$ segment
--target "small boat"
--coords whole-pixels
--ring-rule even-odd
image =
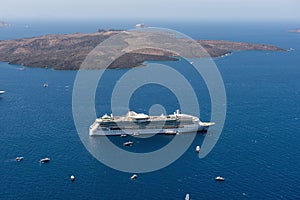
[[[27,69],[24,67],[20,67],[19,70],[21,71],[25,71]]]
[[[198,154],[200,151],[200,146],[196,146],[195,152],[196,151]]]
[[[186,194],[185,199],[186,200],[190,200],[189,194]]]
[[[217,181],[225,181],[225,178],[220,176],[218,176],[214,179]]]
[[[50,161],[50,158],[44,158],[39,161],[42,163],[46,163]]]
[[[0,95],[5,93],[5,91],[0,90]]]
[[[25,158],[23,157],[16,157],[15,160],[18,161],[18,162],[23,160]]]
[[[135,174],[134,174],[129,178],[132,180],[136,179],[138,176]]]
[[[75,180],[75,176],[73,175],[72,176],[71,174],[70,179],[72,182]]]
[[[48,83],[44,83],[43,85],[44,87],[48,87]]]
[[[177,133],[177,131],[171,130],[166,130],[165,133],[165,135],[176,135]]]
[[[127,137],[127,135],[125,134],[121,134],[120,137]]]
[[[131,141],[129,141],[124,143],[123,142],[123,146],[132,146],[133,144],[133,142]]]

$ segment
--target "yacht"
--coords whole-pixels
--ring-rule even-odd
[[[23,157],[16,157],[15,161],[16,160],[17,161],[21,161],[25,158]]]
[[[129,141],[124,143],[123,142],[123,146],[132,146],[133,144],[133,142],[131,141]]]
[[[138,175],[134,174],[129,178],[132,180],[136,179],[138,177],[136,176]]]
[[[217,181],[225,181],[225,178],[221,176],[218,176],[214,179]]]
[[[42,163],[50,162],[50,158],[44,158],[39,161]]]

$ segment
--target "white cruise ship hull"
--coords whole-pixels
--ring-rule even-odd
[[[207,131],[208,127],[215,124],[211,122],[202,122],[196,117],[190,115],[184,114],[180,114],[178,109],[173,115],[149,116],[141,113],[139,114],[132,111],[129,111],[126,116],[119,116],[115,117],[112,115],[108,116],[106,113],[102,118],[97,118],[94,123],[90,126],[89,131],[89,136],[100,136],[104,135],[108,136],[127,135],[131,135],[164,134],[169,135],[185,133],[189,133],[203,131]]]
[[[202,126],[198,123],[196,124],[190,125],[186,125],[182,127],[178,128],[166,129],[134,129],[114,130],[104,130],[96,124],[94,124],[90,127],[89,131],[89,135],[92,136],[117,136],[125,134],[130,135],[141,135],[160,134],[164,134],[169,135],[185,133],[200,132],[206,132],[209,126]]]

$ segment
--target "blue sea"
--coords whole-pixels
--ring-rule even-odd
[[[28,68],[23,71],[19,70],[20,66],[10,65],[6,63],[0,63],[0,90],[7,91],[0,98],[0,199],[184,199],[187,193],[192,199],[300,199],[300,187],[298,183],[300,179],[300,104],[300,34],[286,32],[300,25],[295,22],[226,22],[146,21],[152,26],[174,29],[187,35],[194,39],[204,39],[225,40],[269,44],[295,50],[286,52],[248,51],[233,52],[230,56],[214,59],[223,80],[227,97],[227,111],[225,124],[220,137],[213,149],[206,157],[200,159],[195,152],[195,147],[203,142],[206,134],[198,134],[189,147],[180,158],[163,169],[146,173],[139,173],[136,180],[129,180],[132,174],[113,169],[103,164],[91,155],[82,142],[75,127],[72,110],[72,97],[73,87],[77,71],[58,71],[50,69]],[[9,27],[0,29],[0,40],[37,36],[52,33],[94,32],[101,28],[129,29],[134,27],[135,21],[86,21],[66,22],[40,21],[34,22],[16,21]],[[153,84],[137,89],[129,106],[134,110],[147,113],[153,104],[161,104],[169,114],[180,106],[174,95],[166,88]],[[110,97],[114,84],[128,69],[107,70],[97,89],[95,106],[98,117],[110,111]],[[133,146],[124,150],[138,153],[154,151],[171,142],[174,136],[161,135],[148,138],[130,138],[135,142]],[[194,89],[201,104],[201,120],[210,121],[211,104],[205,83],[200,81]],[[160,62],[175,68],[189,65],[185,60],[174,62]],[[128,138],[112,137],[111,141],[122,149],[124,143]],[[181,72],[193,82],[194,70]],[[50,163],[41,164],[39,160],[45,157],[51,157]],[[215,177],[219,175],[225,177],[225,182],[216,182]],[[23,156],[24,160],[20,162],[15,161],[16,156]],[[71,174],[75,176],[75,182],[70,181]],[[43,85],[46,81],[50,85],[44,89]]]

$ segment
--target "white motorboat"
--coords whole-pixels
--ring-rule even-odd
[[[138,177],[136,176],[138,175],[134,174],[129,178],[132,180],[136,179]]]
[[[190,200],[190,198],[189,194],[186,194],[185,199],[186,200]]]
[[[199,153],[200,151],[200,146],[196,146],[196,152]]]
[[[23,157],[16,157],[15,160],[18,161],[18,162],[23,160],[25,158]]]
[[[217,181],[225,181],[225,178],[221,176],[218,176],[214,179]]]
[[[123,146],[132,146],[133,144],[133,142],[131,141],[129,141],[124,143],[123,142]]]
[[[44,158],[40,160],[41,163],[45,163],[50,162],[50,158]]]

